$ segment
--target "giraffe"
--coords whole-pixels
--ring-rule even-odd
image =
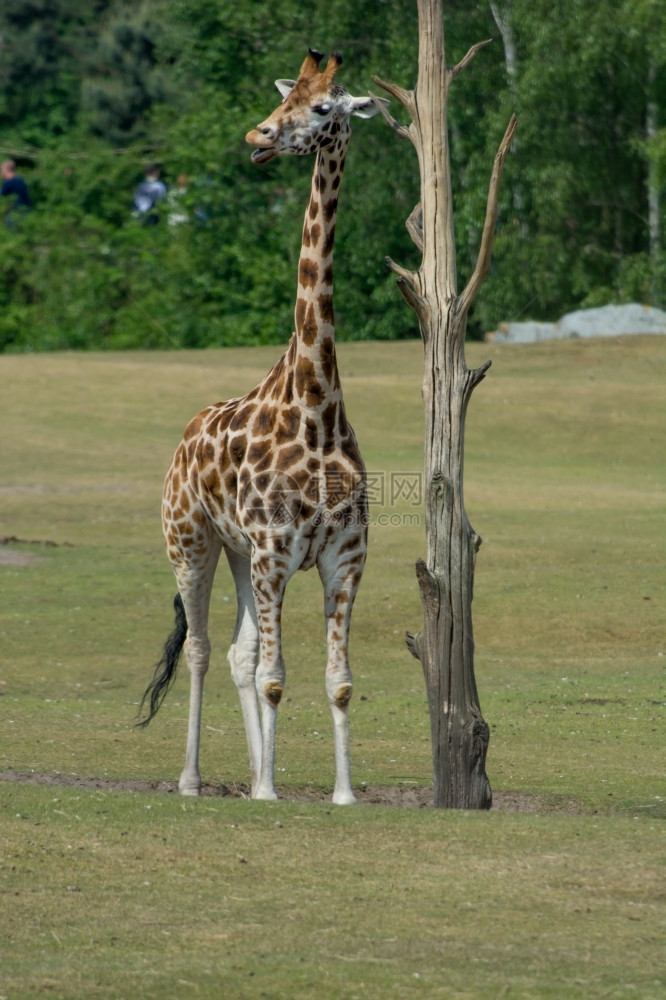
[[[368,521],[365,470],[353,430],[347,421],[336,360],[332,265],[338,194],[350,135],[349,116],[372,117],[379,109],[374,98],[355,98],[334,82],[342,57],[334,52],[320,72],[321,54],[310,49],[296,80],[275,81],[284,100],[270,116],[245,136],[257,165],[282,155],[316,153],[310,198],[306,208],[298,273],[295,326],[288,348],[262,382],[245,396],[208,406],[188,424],[166,477],[161,516],[168,556],[176,577],[175,625],[140,706],[150,705],[142,727],[152,720],[173,680],[183,647],[190,674],[190,702],[185,764],[178,785],[182,795],[200,794],[199,748],[203,686],[211,655],[207,629],[212,583],[221,551],[225,552],[236,586],[237,616],[228,659],[241,704],[250,760],[252,798],[273,801],[277,710],[286,682],[281,643],[281,614],[286,585],[295,572],[316,566],[323,586],[327,649],[325,685],[333,720],[336,772],[333,803],[355,803],[351,784],[348,715],[353,683],[348,660],[349,619],[365,563]]]

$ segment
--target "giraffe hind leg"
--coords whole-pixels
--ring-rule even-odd
[[[250,761],[252,797],[256,797],[260,777],[262,754],[262,730],[255,679],[258,659],[259,635],[252,585],[249,559],[227,548],[226,553],[235,584],[237,599],[237,616],[233,640],[227,655],[232,676],[238,692],[244,721]]]
[[[326,672],[326,689],[333,720],[336,774],[333,802],[340,805],[353,804],[357,801],[352,790],[349,729],[348,721],[349,705],[352,695],[352,676],[348,659],[348,643],[352,608],[361,577],[365,559],[365,533],[360,526],[355,547],[353,538],[343,535],[333,542],[317,563],[325,592],[325,611],[328,654]]]
[[[190,675],[190,690],[188,728],[185,765],[179,781],[179,791],[185,795],[199,795],[202,783],[199,768],[200,735],[204,680],[209,667],[211,646],[208,636],[208,620],[210,597],[220,546],[210,553],[205,569],[198,578],[196,585],[190,587],[182,594],[188,620],[188,634],[185,646],[186,659]]]
[[[282,651],[281,626],[282,606],[286,586],[296,567],[301,564],[307,550],[307,541],[290,537],[288,547],[291,553],[291,559],[272,551],[261,552],[255,547],[251,562],[252,583],[259,633],[260,654],[256,674],[256,690],[261,713],[262,749],[260,777],[254,797],[268,801],[277,799],[274,783],[276,741],[277,711],[285,686],[285,667]]]
[[[175,574],[187,624],[187,635],[184,645],[185,654],[190,677],[189,713],[185,763],[179,782],[179,791],[185,795],[199,795],[201,788],[199,761],[200,735],[204,680],[209,667],[211,645],[208,638],[208,622],[211,591],[221,549],[221,542],[210,521],[193,504],[194,512],[203,515],[194,520],[195,530],[178,530],[179,526],[172,527],[168,539],[168,553]]]

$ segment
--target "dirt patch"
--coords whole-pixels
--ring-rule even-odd
[[[135,780],[121,781],[102,778],[92,778],[69,774],[23,773],[8,770],[0,773],[0,781],[36,784],[42,786],[80,788],[86,790],[119,791],[147,794],[178,794],[177,781],[153,782]],[[573,799],[507,791],[493,792],[493,810],[536,813],[562,813],[571,814],[584,812],[581,805]],[[364,786],[355,790],[359,804],[369,806],[388,806],[412,808],[433,808],[432,789],[420,787]],[[331,802],[331,795],[310,787],[281,791],[278,786],[278,795],[282,801],[307,803],[312,802]],[[250,786],[243,784],[218,784],[206,783],[202,789],[202,796],[212,797],[250,798]]]
[[[34,564],[43,561],[43,557],[29,553],[8,549],[4,547],[0,547],[0,565],[7,566],[25,566]]]
[[[13,544],[49,547],[58,547],[58,543],[50,540],[43,540],[21,539],[15,536],[0,536],[0,565],[26,566],[43,561],[43,557],[22,551],[18,551],[8,547]],[[60,544],[70,547],[70,543],[65,542]]]

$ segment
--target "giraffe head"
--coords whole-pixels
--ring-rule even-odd
[[[251,158],[254,163],[265,163],[276,156],[290,154],[303,155],[331,145],[342,130],[348,128],[347,122],[351,115],[368,119],[379,112],[378,99],[367,97],[355,98],[335,82],[335,76],[343,60],[338,52],[331,55],[323,72],[318,71],[323,55],[311,49],[301,67],[297,80],[277,80],[276,85],[284,100],[269,117],[246,135],[246,141],[255,148]]]

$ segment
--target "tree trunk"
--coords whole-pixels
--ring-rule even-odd
[[[649,252],[652,269],[651,300],[654,306],[659,306],[661,302],[661,290],[659,278],[660,270],[661,242],[661,211],[660,188],[657,165],[653,157],[649,157],[647,182],[648,200]],[[646,122],[646,136],[648,140],[654,139],[658,130],[658,125],[656,92],[656,62],[654,58],[650,58],[648,70]]]
[[[512,18],[513,10],[513,0],[506,0],[502,3],[491,0],[490,5],[492,15],[500,33],[504,49],[505,65],[509,90],[513,100],[517,98],[518,80],[518,55]],[[514,185],[512,191],[512,201],[514,210],[519,218],[522,214],[525,201],[524,190],[520,179],[514,179]],[[512,155],[518,155],[518,140],[514,138],[511,148]],[[526,234],[526,227],[523,222],[522,231]]]
[[[467,407],[473,389],[484,376],[491,362],[473,371],[465,366],[464,347],[468,311],[489,268],[498,206],[498,188],[503,163],[515,130],[515,116],[510,122],[497,155],[491,179],[482,242],[474,271],[463,293],[458,296],[447,128],[447,103],[450,84],[486,42],[473,46],[457,67],[446,69],[441,0],[417,0],[419,19],[419,70],[416,90],[410,91],[372,78],[406,107],[412,119],[409,126],[400,125],[384,108],[381,112],[394,130],[414,143],[420,166],[421,200],[407,221],[407,228],[423,255],[420,269],[414,273],[387,259],[388,266],[397,274],[401,292],[418,317],[424,346],[425,483],[426,558],[416,563],[424,616],[422,632],[407,635],[407,645],[423,666],[431,721],[434,803],[436,807],[489,808],[493,799],[484,766],[490,733],[481,713],[474,675],[474,646],[471,610],[475,559],[481,540],[469,523],[463,505],[464,426]]]
[[[504,49],[506,69],[510,87],[514,90],[518,67],[517,52],[511,16],[512,0],[505,0],[503,6],[491,0],[490,4],[491,12],[502,38]]]

